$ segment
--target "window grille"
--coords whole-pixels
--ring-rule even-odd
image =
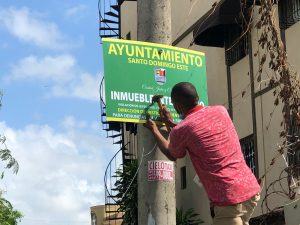
[[[300,21],[300,0],[280,0],[278,4],[279,18],[279,22],[281,30],[282,29],[286,29],[290,27],[294,24]]]
[[[243,58],[248,54],[248,35],[246,34],[241,37],[242,33],[243,35],[243,31],[240,27],[236,26],[232,26],[234,27],[228,27],[228,29],[226,29],[225,42],[225,52],[226,64],[227,66],[231,66]]]
[[[288,157],[289,167],[290,165],[293,169],[293,172],[294,176],[299,178],[300,176],[300,129],[298,124],[297,123],[296,118],[292,117],[291,117],[290,121],[289,132],[289,138],[288,140],[291,147],[289,147],[288,152]]]
[[[254,144],[254,135],[252,134],[246,137],[241,139],[240,141],[241,147],[245,160],[247,164],[254,174],[256,174],[257,170],[256,161],[255,149]]]

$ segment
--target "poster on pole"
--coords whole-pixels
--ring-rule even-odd
[[[170,161],[156,160],[150,160],[152,161],[148,161],[148,181],[173,181],[174,179],[174,163]]]
[[[131,122],[142,123],[146,121],[146,114],[150,114],[152,120],[159,121],[158,104],[152,104],[152,96],[157,95],[163,95],[162,102],[170,111],[175,122],[179,122],[180,119],[172,104],[170,95],[172,87],[179,82],[192,82],[196,88],[200,98],[199,104],[208,105],[205,57],[205,53],[166,45],[159,44],[126,40],[103,38],[103,49],[104,71],[105,89],[106,111],[106,117],[107,121]]]

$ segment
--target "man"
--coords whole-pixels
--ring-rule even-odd
[[[250,218],[259,199],[260,187],[255,177],[245,162],[241,149],[238,136],[226,109],[222,106],[213,106],[203,107],[198,104],[199,97],[195,88],[191,83],[183,82],[175,85],[172,90],[171,95],[172,102],[176,111],[183,119],[177,126],[173,121],[170,113],[165,109],[160,113],[163,122],[167,124],[172,128],[168,140],[163,137],[154,121],[148,120],[145,125],[151,130],[157,141],[159,147],[164,154],[172,160],[184,157],[188,151],[196,172],[200,179],[207,193],[208,197],[214,206],[214,210],[215,216],[213,221],[213,225],[247,225]]]

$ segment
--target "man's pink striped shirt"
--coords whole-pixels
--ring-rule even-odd
[[[171,155],[177,158],[183,158],[188,151],[196,172],[204,186],[210,200],[214,205],[225,206],[240,203],[249,199],[255,195],[260,191],[260,187],[255,177],[245,161],[241,149],[238,136],[226,109],[222,106],[211,106],[203,108],[198,107],[187,115],[186,118],[173,128],[170,134],[170,143],[169,147]]]

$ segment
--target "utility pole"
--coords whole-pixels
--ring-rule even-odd
[[[143,158],[142,157],[142,151],[144,155],[148,153],[152,150],[156,143],[155,139],[149,130],[145,128],[140,124],[138,127],[138,157],[139,163],[142,161],[138,176],[138,225],[172,225],[176,224],[176,210],[175,187],[175,175],[173,181],[148,181],[147,177],[148,165],[148,161],[153,160],[168,160],[157,147],[151,154],[150,154]],[[138,20],[138,40],[141,41],[165,44],[170,44],[172,40],[171,25],[171,0],[137,0]]]

